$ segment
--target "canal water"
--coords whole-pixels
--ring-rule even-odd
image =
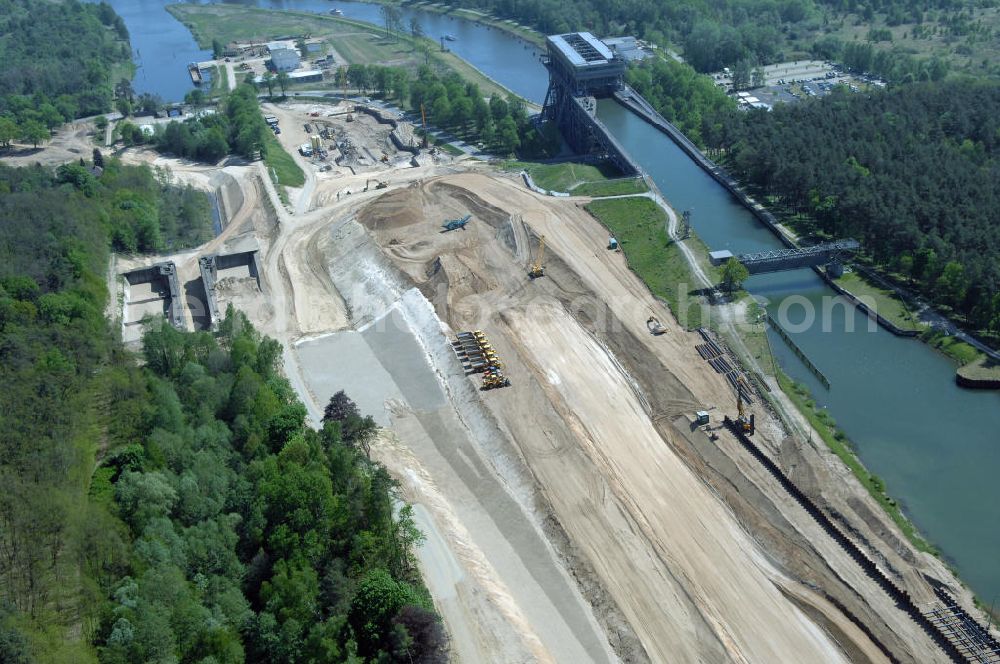
[[[881,328],[869,331],[868,319],[854,308],[836,305],[822,317],[824,302],[829,306],[835,294],[810,270],[754,276],[746,284],[753,294],[767,299],[769,313],[785,322],[795,341],[829,379],[832,387],[827,391],[779,339],[771,338],[777,361],[792,378],[806,385],[854,442],[865,465],[884,479],[889,493],[903,504],[907,514],[956,567],[960,574],[987,603],[1000,593],[1000,509],[1000,485],[994,477],[1000,472],[1000,393],[962,390],[954,384],[954,364],[919,341],[895,337]],[[600,117],[678,210],[691,209],[694,228],[711,248],[739,252],[780,247],[780,242],[724,189],[685,155],[669,138],[611,100],[601,100],[598,107]],[[179,100],[191,86],[185,63],[210,56],[198,49],[187,30],[162,9],[169,0],[109,0],[126,21],[140,68],[135,79],[136,90],[154,92],[169,100]],[[443,15],[404,9],[404,21],[415,15],[429,37],[451,34],[457,39],[446,43],[454,52],[514,92],[541,104],[548,79],[534,47],[498,30]],[[245,0],[243,4],[326,13],[340,7],[345,17],[380,24],[379,4],[317,0]],[[805,313],[811,306],[817,320],[806,326]]]

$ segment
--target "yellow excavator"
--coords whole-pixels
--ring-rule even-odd
[[[752,413],[748,416],[744,407],[742,397],[742,393],[738,392],[737,404],[738,412],[737,425],[743,433],[749,436],[753,436],[755,432],[755,427],[754,416]]]
[[[544,267],[543,263],[545,248],[545,237],[541,235],[539,242],[539,247],[536,260],[528,274],[531,279],[536,279],[544,276]]]

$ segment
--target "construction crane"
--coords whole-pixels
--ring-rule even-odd
[[[543,263],[545,247],[545,236],[541,236],[539,242],[539,246],[537,258],[528,274],[531,279],[536,279],[544,276],[544,267]]]
[[[445,220],[445,224],[442,224],[443,232],[454,231],[452,230],[460,229],[465,230],[466,225],[471,218],[471,214],[466,214],[463,218],[450,220]]]
[[[423,103],[421,103],[420,110],[421,110],[422,126],[423,131],[422,146],[425,150],[428,146],[428,141],[427,126],[425,108]]]
[[[737,405],[738,413],[737,424],[741,431],[749,436],[755,435],[755,428],[754,416],[752,413],[748,416],[745,410],[742,398],[742,392],[738,391],[737,400]]]

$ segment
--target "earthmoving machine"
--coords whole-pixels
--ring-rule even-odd
[[[539,246],[537,258],[528,274],[531,279],[536,279],[544,276],[544,267],[543,263],[545,247],[545,236],[541,236],[539,242]]]
[[[452,344],[455,351],[465,368],[467,374],[478,373],[483,373],[482,391],[509,386],[510,382],[503,372],[503,366],[487,338],[482,331],[477,330],[472,332],[459,332],[456,339]]]
[[[380,158],[383,163],[388,163],[389,161],[389,156],[386,152],[382,152],[381,158]]]
[[[752,413],[748,416],[745,410],[742,397],[742,392],[738,392],[737,399],[737,408],[738,410],[737,425],[742,432],[749,436],[753,436],[755,432],[755,427],[754,416]]]
[[[471,218],[471,214],[468,214],[461,219],[446,220],[442,227],[444,230],[441,232],[446,232],[460,229],[465,230],[466,225]]]
[[[662,335],[667,330],[658,319],[654,316],[650,316],[646,322],[648,330],[649,328],[650,333],[656,336]]]
[[[388,183],[385,181],[376,181],[375,190],[384,189],[388,187]],[[366,182],[365,187],[363,191],[367,192],[369,190],[369,186],[371,181],[369,178]]]

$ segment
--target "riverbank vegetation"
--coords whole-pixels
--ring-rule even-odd
[[[828,448],[844,463],[900,529],[903,534],[918,550],[938,555],[936,549],[923,538],[915,526],[903,513],[898,503],[886,493],[886,488],[882,479],[868,470],[860,461],[843,431],[838,428],[835,421],[826,409],[818,406],[805,386],[792,380],[781,370],[777,368],[775,377],[782,390],[822,439]]]
[[[0,62],[0,117],[16,123],[15,138],[20,138],[37,123],[50,130],[64,122],[78,117],[94,115],[110,110],[115,76],[127,73],[131,60],[128,32],[123,21],[107,3],[93,4],[70,1],[37,3],[30,0],[0,0]]]
[[[445,662],[447,641],[414,565],[413,546],[420,538],[406,507],[396,509],[392,479],[365,453],[376,426],[342,393],[333,396],[319,431],[306,426],[306,410],[279,371],[280,345],[254,331],[243,316],[229,309],[218,334],[178,332],[162,321],[149,324],[141,367],[106,319],[108,251],[124,237],[137,236],[138,248],[152,250],[171,240],[171,222],[163,219],[172,199],[148,167],[127,167],[109,159],[101,173],[73,163],[53,171],[38,166],[16,169],[0,165],[0,385],[5,393],[0,472],[0,662],[271,661]],[[180,195],[180,218],[191,223]]]

